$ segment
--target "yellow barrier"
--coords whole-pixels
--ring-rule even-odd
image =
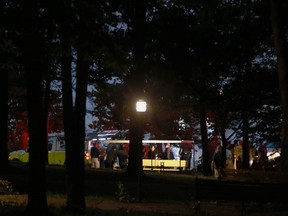
[[[161,160],[155,159],[143,159],[142,164],[143,162],[143,170],[152,170],[171,171],[177,171],[185,169],[187,166],[188,165],[186,160],[169,160],[159,159]]]

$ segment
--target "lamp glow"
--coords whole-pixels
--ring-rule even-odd
[[[136,104],[136,111],[139,112],[146,112],[147,106],[147,105],[146,101],[142,100],[138,100]]]

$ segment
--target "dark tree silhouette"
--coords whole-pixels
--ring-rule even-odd
[[[8,168],[9,163],[8,160],[8,148],[7,144],[8,136],[8,71],[4,69],[0,70],[0,96],[1,100],[0,105],[2,110],[0,116],[0,166],[0,170]]]
[[[8,135],[8,69],[7,60],[6,55],[7,57],[7,52],[4,47],[5,46],[0,46],[0,57],[4,63],[0,63],[0,96],[1,100],[0,105],[2,110],[0,116],[0,169],[5,169],[9,166],[8,159],[8,149],[7,145]],[[0,4],[0,28],[5,29],[5,25],[3,21],[5,20],[4,10],[5,6],[3,0]],[[5,31],[1,31],[0,34],[0,39],[3,45],[7,42],[6,34],[5,36]]]
[[[82,212],[86,210],[85,197],[85,186],[84,157],[85,125],[86,103],[88,75],[91,59],[88,57],[89,43],[86,43],[91,35],[91,30],[85,15],[85,4],[81,5],[79,1],[76,4],[79,10],[79,21],[76,25],[76,31],[77,39],[74,45],[70,39],[72,31],[69,21],[72,20],[71,6],[70,2],[64,6],[68,19],[62,20],[61,26],[61,39],[63,48],[62,59],[62,78],[63,100],[63,107],[64,127],[66,146],[66,158],[67,180],[67,199],[66,206],[68,210],[75,212]],[[71,64],[73,60],[71,50],[71,46],[74,46],[77,53],[75,73],[76,80],[75,105],[73,103],[72,69]]]
[[[288,84],[288,52],[287,41],[286,37],[287,27],[285,30],[284,20],[285,8],[287,9],[287,3],[286,8],[284,2],[275,0],[270,0],[271,18],[271,23],[273,34],[274,44],[276,49],[277,61],[278,74],[280,91],[281,99],[281,104],[283,119],[283,123],[281,142],[281,171],[287,171],[288,167],[288,87],[287,82]]]
[[[44,155],[46,154],[45,150],[46,144],[41,137],[45,136],[43,133],[42,112],[43,114],[42,94],[42,88],[41,84],[42,82],[41,65],[43,64],[41,56],[41,45],[39,37],[38,1],[31,1],[23,3],[25,21],[24,39],[24,46],[23,50],[25,73],[26,73],[27,95],[28,118],[29,130],[29,190],[28,195],[27,214],[46,215],[48,211],[46,191],[46,169],[45,171],[46,161]]]
[[[127,88],[129,92],[128,106],[130,107],[130,139],[129,162],[128,167],[126,172],[130,176],[137,176],[140,172],[143,176],[142,161],[142,146],[137,146],[140,145],[139,140],[143,139],[141,126],[139,120],[137,120],[136,105],[137,100],[144,99],[145,68],[144,61],[145,52],[144,48],[145,44],[145,33],[146,25],[145,21],[146,13],[146,0],[141,0],[136,2],[130,0],[130,12],[132,23],[132,33],[131,33],[133,44],[133,68],[131,73],[127,81]]]

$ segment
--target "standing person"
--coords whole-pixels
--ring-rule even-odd
[[[100,149],[99,162],[100,160],[100,168],[105,168],[106,153],[106,150],[104,149]]]
[[[258,165],[259,169],[265,169],[267,164],[268,159],[267,156],[267,148],[265,144],[264,145],[263,141],[260,141],[259,146],[257,151],[258,161]]]
[[[177,143],[173,143],[175,144],[170,145],[170,150],[172,155],[173,155],[171,159],[178,160],[180,160],[180,145]]]
[[[107,150],[106,158],[105,163],[105,168],[112,168],[113,170],[113,166],[117,158],[117,155],[116,146],[113,145],[111,148],[112,149]]]
[[[254,143],[250,143],[249,146],[249,164],[251,169],[253,164],[253,163],[256,156],[256,149],[254,145],[252,144]]]
[[[234,164],[236,165],[236,169],[240,169],[242,168],[243,154],[243,144],[242,146],[243,142],[241,141],[237,141],[234,143],[236,143],[234,147]]]
[[[148,159],[156,159],[156,153],[155,146],[153,145],[151,145],[149,150],[147,154]]]
[[[209,159],[212,166],[213,163],[213,157],[215,152],[218,145],[220,145],[220,141],[218,136],[217,134],[213,134],[213,135],[210,139],[208,144],[209,154]],[[209,175],[211,175],[211,177],[214,173],[213,174],[214,170],[212,170],[213,167],[211,166],[211,170],[209,171]]]
[[[224,176],[221,175],[223,174],[222,171],[222,158],[221,145],[217,145],[215,152],[213,156],[212,164],[212,168],[214,171],[214,176],[219,179],[220,179]]]
[[[94,168],[100,168],[100,163],[99,159],[100,151],[97,145],[97,143],[93,143],[93,145],[90,152],[91,158],[91,167]]]
[[[188,143],[184,143],[181,145],[180,154],[180,160],[186,160],[187,164],[187,167],[185,168],[190,169],[190,165],[191,151],[189,148]]]
[[[149,146],[148,149],[146,145],[144,146],[142,146],[142,159],[148,159],[148,152]]]
[[[123,145],[120,145],[119,149],[117,153],[117,154],[119,161],[119,165],[121,169],[123,169],[127,168],[128,164],[128,160],[129,156],[127,152],[124,149]]]
[[[162,156],[162,159],[166,159],[171,160],[169,159],[174,159],[173,153],[172,152],[170,148],[170,143],[166,143],[165,148],[165,150]]]

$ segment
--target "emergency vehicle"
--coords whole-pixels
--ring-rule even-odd
[[[48,137],[48,165],[64,165],[65,163],[65,139],[64,135],[51,135],[49,136]],[[28,163],[29,159],[29,148],[25,150],[23,150],[23,149],[10,152],[9,155],[9,160],[18,161],[25,163]],[[85,163],[87,163],[87,159],[86,158]]]

